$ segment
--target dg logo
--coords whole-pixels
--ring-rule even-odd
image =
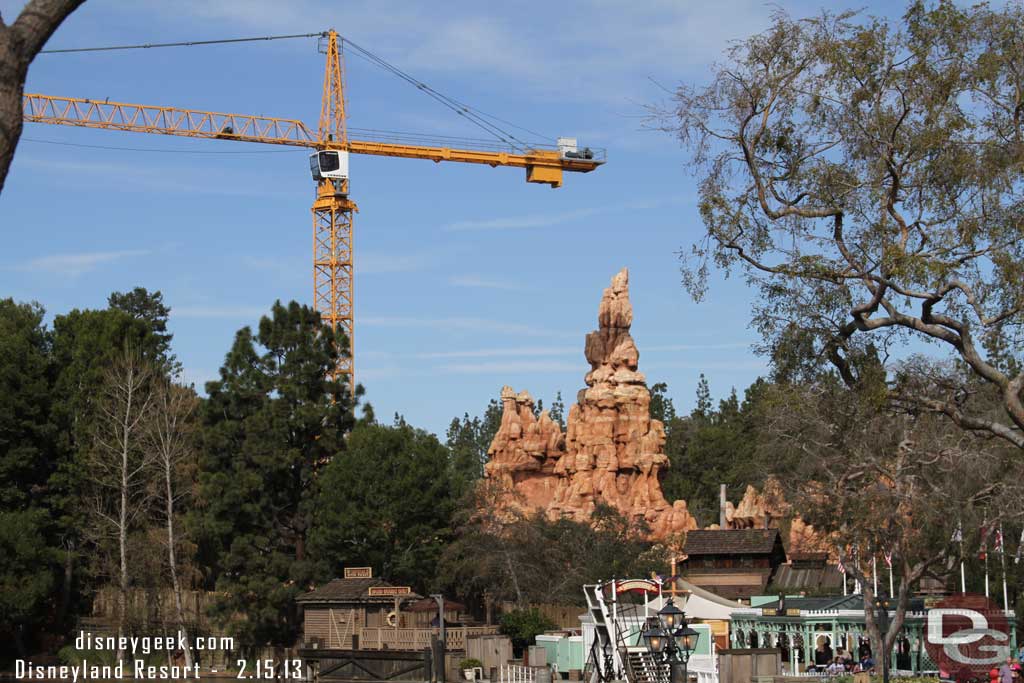
[[[958,594],[944,599],[927,612],[925,635],[925,647],[928,654],[938,667],[943,677],[964,681],[974,678],[987,679],[989,671],[1002,665],[1011,654],[1010,626],[1004,612],[996,605],[982,595],[972,594]]]

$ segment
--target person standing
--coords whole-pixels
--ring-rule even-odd
[[[999,683],[1014,683],[1013,678],[1013,660],[1012,656],[1008,656],[1004,664],[1001,665],[998,671]]]

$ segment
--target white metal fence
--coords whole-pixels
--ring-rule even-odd
[[[536,672],[534,668],[518,665],[503,665],[499,667],[499,683],[536,683]]]

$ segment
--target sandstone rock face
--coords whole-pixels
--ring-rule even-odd
[[[794,515],[790,505],[786,502],[778,481],[769,478],[760,493],[754,486],[748,485],[740,502],[735,506],[730,502],[726,502],[726,516],[727,528],[737,529],[754,528],[778,528],[785,519],[790,519],[790,527],[786,545],[787,552],[825,552],[834,553],[834,544],[808,524],[798,515]]]
[[[650,396],[643,374],[638,371],[639,352],[631,336],[632,310],[628,289],[628,270],[622,269],[604,292],[598,309],[598,329],[586,336],[585,355],[592,368],[585,378],[587,387],[579,392],[576,403],[570,407],[565,434],[546,412],[534,418],[533,401],[527,392],[516,393],[510,386],[502,389],[503,415],[501,425],[488,451],[485,475],[516,491],[523,507],[543,510],[553,518],[563,516],[580,521],[588,520],[599,502],[607,503],[629,518],[646,520],[654,538],[666,538],[698,527],[695,519],[690,515],[684,500],[669,504],[661,491],[660,476],[670,463],[664,453],[665,433],[662,423],[649,417]]]

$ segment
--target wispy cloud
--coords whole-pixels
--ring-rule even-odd
[[[694,344],[667,345],[643,347],[639,350],[642,352],[674,352],[697,351],[724,349],[749,348],[753,342],[724,342],[722,343]]]
[[[590,207],[571,211],[500,218],[459,221],[446,225],[442,229],[448,232],[510,230],[548,227],[574,221],[600,213],[601,209]]]
[[[503,375],[512,374],[543,373],[580,373],[581,367],[579,363],[551,361],[514,361],[510,362],[461,363],[441,365],[438,369],[446,373],[471,374],[499,374]]]
[[[753,358],[738,358],[734,360],[718,361],[701,360],[674,362],[659,362],[645,365],[641,363],[640,370],[656,370],[675,369],[728,371],[760,371],[768,369],[769,365],[766,361]]]
[[[385,274],[420,271],[435,267],[445,258],[446,254],[437,250],[431,249],[403,253],[394,251],[382,252],[360,252],[355,262],[355,267],[357,275]]]
[[[122,250],[118,251],[85,252],[50,255],[33,259],[23,264],[16,266],[17,270],[58,274],[70,277],[76,277],[95,270],[104,265],[118,261],[146,256],[150,254],[151,250]]]
[[[421,352],[414,354],[414,358],[427,359],[457,359],[490,358],[547,357],[574,356],[583,356],[583,343],[572,346],[530,346],[455,350],[431,352]],[[722,349],[748,348],[751,344],[747,342],[726,342],[724,343],[667,345],[644,347],[640,347],[641,355],[648,352],[657,353],[671,353],[689,351],[710,351]]]
[[[616,212],[648,210],[691,201],[690,196],[672,196],[668,197],[651,198],[600,206],[592,206],[568,211],[484,219],[459,221],[442,226],[442,230],[448,232],[516,230],[549,227],[569,223],[594,216]]]
[[[539,337],[563,337],[572,335],[532,325],[519,324],[489,319],[461,317],[426,318],[397,316],[385,316],[381,317],[363,317],[357,323],[364,326],[406,328],[435,329],[480,332]]]
[[[267,200],[272,198],[293,199],[293,194],[274,188],[273,179],[262,177],[241,184],[220,182],[220,178],[207,170],[198,171],[193,167],[179,167],[175,171],[165,164],[158,168],[126,163],[101,162],[35,157],[20,157],[16,163],[38,172],[44,172],[50,177],[73,176],[78,186],[101,187],[104,191],[117,192],[153,191],[161,194],[174,193],[257,198]]]
[[[473,275],[466,275],[464,276],[455,276],[449,279],[449,284],[457,287],[500,290],[505,291],[527,291],[529,288],[518,282],[507,281],[488,279]]]
[[[582,347],[527,347],[499,348],[417,353],[414,357],[426,359],[488,358],[501,357],[536,357],[569,355],[582,353]]]

